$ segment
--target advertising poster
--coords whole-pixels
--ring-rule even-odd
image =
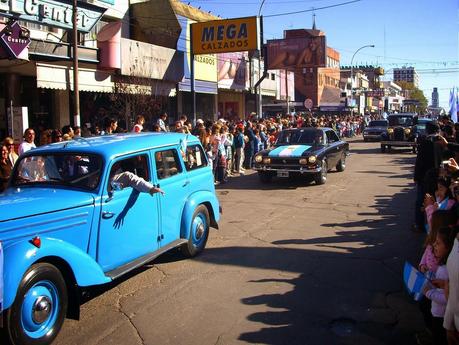
[[[225,53],[223,54],[218,54],[218,87],[221,88],[237,90],[242,90],[246,89],[246,86],[248,74],[248,58],[247,53]]]
[[[274,40],[268,40],[267,44],[268,60],[268,69],[272,70],[281,69],[293,70],[298,68],[321,67],[326,67],[326,43],[325,36],[316,36],[318,37],[302,38],[294,38]]]

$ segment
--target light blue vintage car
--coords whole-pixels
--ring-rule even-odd
[[[15,165],[8,189],[0,197],[0,262],[4,262],[0,269],[0,297],[4,336],[13,344],[48,344],[56,337],[66,317],[79,319],[79,287],[108,283],[170,249],[179,246],[186,256],[195,256],[205,248],[210,227],[216,227],[220,216],[220,207],[215,193],[212,172],[203,149],[197,138],[177,133],[147,133],[97,137],[53,144],[26,152]],[[136,177],[137,184],[132,186],[116,182],[118,177],[127,174]],[[148,186],[159,188],[166,194],[154,193]]]

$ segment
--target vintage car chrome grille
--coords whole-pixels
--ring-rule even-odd
[[[299,159],[297,158],[294,159],[290,158],[278,157],[280,158],[271,158],[271,166],[274,165],[289,165],[287,166],[294,165],[298,165],[299,163]]]
[[[397,141],[403,141],[404,139],[404,128],[402,127],[398,127],[394,129],[394,140]]]

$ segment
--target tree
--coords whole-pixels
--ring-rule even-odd
[[[425,96],[423,92],[423,91],[416,87],[415,87],[413,83],[404,81],[396,81],[395,83],[398,85],[404,90],[408,91],[408,99],[418,101],[420,105],[416,106],[409,106],[414,108],[409,110],[416,110],[420,112],[425,112],[427,108],[428,104],[427,98]]]

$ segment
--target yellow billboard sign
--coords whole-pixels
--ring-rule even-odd
[[[258,22],[257,17],[240,18],[194,23],[191,25],[192,33],[192,50],[194,54],[209,54],[245,51],[258,49]]]

